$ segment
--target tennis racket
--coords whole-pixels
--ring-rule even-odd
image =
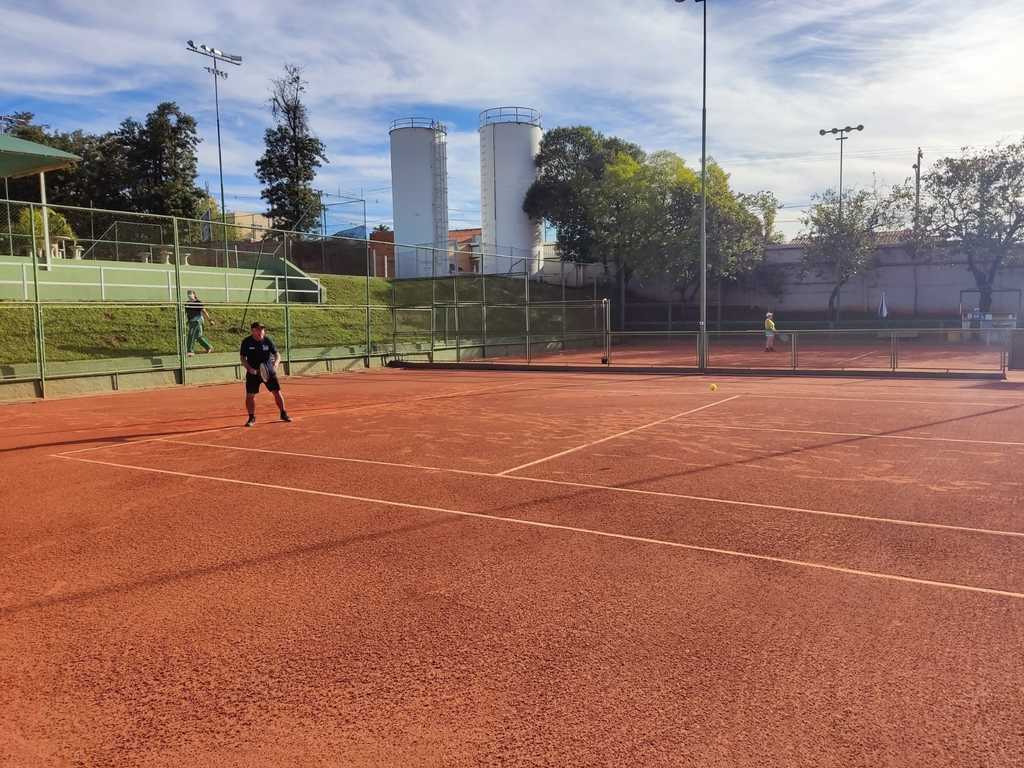
[[[261,378],[264,383],[268,382],[272,378],[276,375],[276,370],[272,362],[268,361],[259,365],[259,373]]]

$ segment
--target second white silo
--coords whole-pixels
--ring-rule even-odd
[[[492,273],[538,271],[542,264],[542,223],[530,219],[523,210],[524,199],[537,174],[535,159],[539,151],[542,132],[540,112],[524,107],[500,107],[484,110],[480,115],[482,253],[481,272]]]
[[[389,133],[395,242],[395,276],[399,278],[419,277],[448,274],[447,147],[446,127],[434,119],[409,117],[392,121]]]

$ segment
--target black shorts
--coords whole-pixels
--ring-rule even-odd
[[[268,381],[264,382],[259,374],[251,374],[247,372],[245,382],[246,393],[253,395],[259,392],[261,384],[265,385],[268,392],[276,392],[280,390],[280,384],[277,376],[272,376]]]

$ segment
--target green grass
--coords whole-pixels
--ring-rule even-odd
[[[387,349],[395,331],[404,343],[429,343],[432,313],[436,341],[454,344],[456,326],[465,344],[483,339],[484,311],[480,303],[486,294],[486,323],[488,340],[515,339],[525,336],[525,288],[521,277],[463,275],[455,278],[392,281],[370,277],[369,333],[371,350]],[[178,355],[177,328],[173,306],[123,306],[84,304],[42,306],[46,361],[55,362],[171,357]],[[291,346],[295,351],[351,347],[359,354],[367,343],[366,277],[321,275],[328,305],[293,304],[290,308]],[[253,319],[263,322],[283,353],[286,344],[284,305],[251,307],[207,305],[213,320],[204,330],[216,353],[235,351]],[[0,303],[0,365],[33,364],[36,360],[34,307]],[[560,308],[530,307],[531,334],[557,334],[562,329]],[[592,330],[593,312],[570,307],[566,314],[566,330]],[[531,301],[560,300],[561,287],[531,283]],[[590,298],[567,290],[567,299]],[[460,302],[457,321],[454,303],[456,293]],[[429,308],[432,301],[453,306]]]

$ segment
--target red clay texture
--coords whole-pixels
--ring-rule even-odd
[[[394,766],[563,765],[624,766],[1018,766],[1024,753],[1021,650],[1024,642],[1024,382],[799,380],[437,371],[381,371],[285,381],[293,424],[279,423],[269,398],[260,395],[257,427],[244,430],[239,384],[0,406],[0,764],[16,766]]]

